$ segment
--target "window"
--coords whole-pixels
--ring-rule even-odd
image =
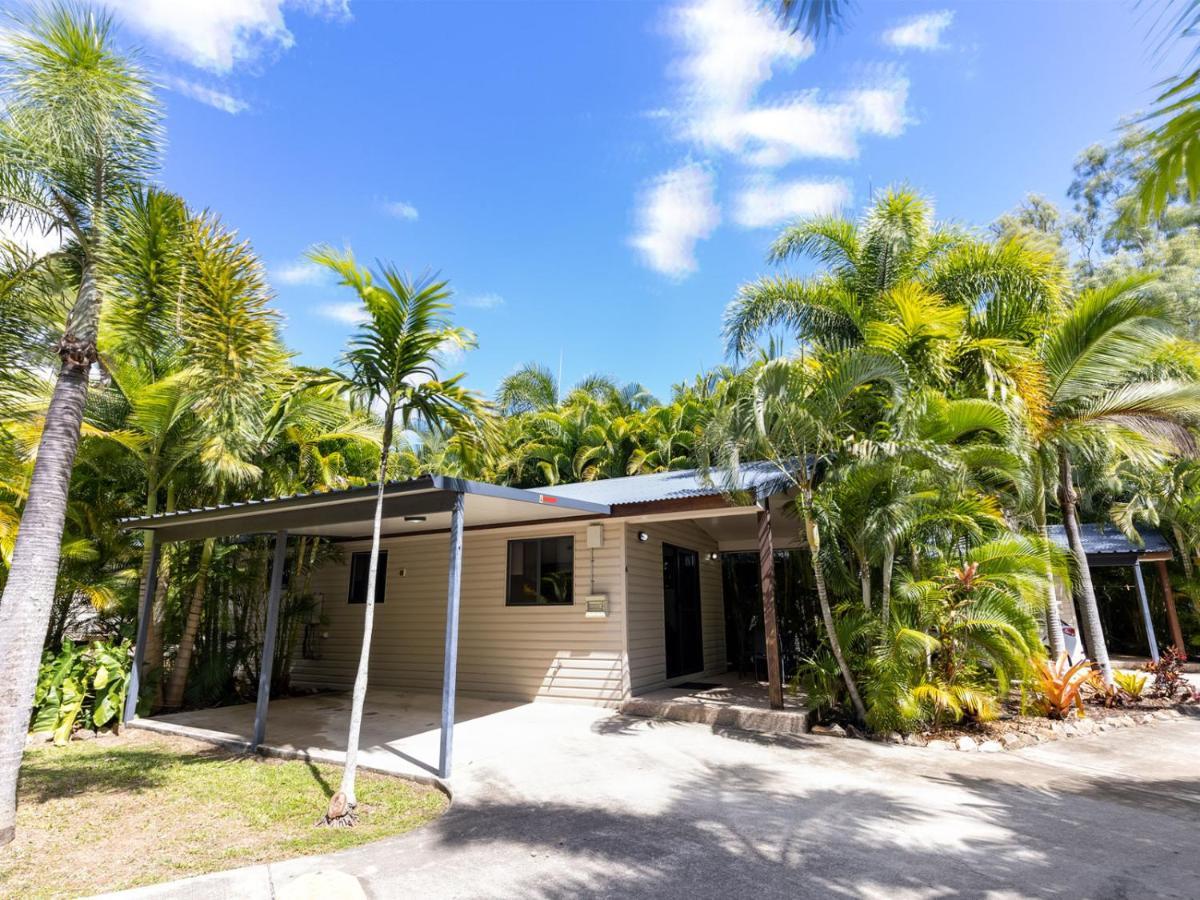
[[[573,537],[556,537],[530,540],[513,540],[508,542],[507,588],[506,605],[568,605],[573,603]]]
[[[353,604],[365,604],[366,600],[370,560],[370,551],[353,552],[351,558],[348,603]],[[375,596],[375,604],[382,604],[385,599],[387,559],[387,550],[380,550],[379,554]]]

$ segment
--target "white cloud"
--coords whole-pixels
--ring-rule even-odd
[[[659,176],[644,190],[640,203],[638,231],[630,242],[641,254],[647,266],[678,279],[696,270],[694,251],[696,242],[709,236],[720,222],[720,212],[714,201],[714,179],[709,169],[694,163],[689,163]]]
[[[294,39],[285,22],[284,7],[298,8],[308,14],[334,18],[349,18],[348,0],[303,0],[297,4],[283,0],[108,0],[105,4],[129,28],[142,34],[169,54],[192,65],[218,73],[227,73],[240,63],[252,62],[269,53],[286,50],[294,44]]]
[[[886,70],[867,82],[826,99],[816,90],[807,91],[790,99],[746,109],[717,113],[691,123],[689,134],[702,146],[730,153],[755,167],[776,167],[800,158],[850,159],[858,157],[860,136],[867,135],[894,137],[902,133],[908,120],[906,108],[909,85],[907,78]]]
[[[501,295],[494,293],[485,293],[468,297],[462,300],[462,305],[467,307],[479,309],[494,309],[504,305],[505,301]]]
[[[163,86],[197,101],[227,113],[235,115],[249,109],[248,103],[227,93],[209,87],[192,80],[170,76],[162,76],[162,82]]]
[[[366,309],[360,302],[352,301],[329,303],[318,306],[317,311],[321,316],[347,324],[356,325],[366,320],[368,316]]]
[[[416,221],[419,217],[419,212],[417,208],[411,204],[403,201],[384,201],[382,205],[383,210],[389,215],[411,221]]]
[[[678,66],[678,73],[684,79],[689,103],[705,110],[742,108],[751,101],[759,87],[770,78],[776,64],[792,65],[812,54],[813,46],[805,38],[781,28],[771,12],[753,0],[698,0],[677,10],[671,21],[671,31],[685,46],[685,56]]]
[[[292,286],[320,284],[326,282],[327,270],[316,263],[306,260],[300,260],[272,268],[270,274],[275,281]]]
[[[781,182],[759,177],[738,193],[733,219],[744,228],[774,227],[801,217],[833,214],[850,202],[850,191],[846,183],[840,180],[800,180]]]
[[[885,44],[900,50],[912,49],[926,51],[941,49],[945,46],[941,41],[942,32],[951,25],[954,17],[953,11],[944,10],[919,15],[905,20],[884,32],[882,38]]]

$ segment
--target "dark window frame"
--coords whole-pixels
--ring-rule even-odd
[[[347,601],[348,605],[366,605],[366,587],[369,576],[370,551],[352,551],[349,567],[349,579]],[[387,549],[380,549],[377,576],[375,605],[379,605],[385,602],[386,597],[387,565]],[[359,560],[366,569],[362,577],[362,596],[356,598],[356,589],[355,567]]]
[[[575,535],[554,535],[545,537],[509,539],[506,544],[504,592],[505,590],[505,605],[512,607],[568,606],[573,606],[575,602],[574,582],[575,578]],[[552,541],[569,541],[568,559],[570,568],[567,573],[566,587],[567,599],[548,599],[539,593],[538,599],[530,599],[513,596],[513,577],[511,572],[513,544],[537,544],[538,554],[536,566],[536,583],[540,585],[542,578],[542,543]]]

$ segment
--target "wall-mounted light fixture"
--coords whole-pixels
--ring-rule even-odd
[[[649,540],[649,535],[643,531],[639,531],[637,534],[637,538],[639,542],[645,542]]]
[[[720,554],[717,552],[710,552],[706,557],[711,561],[718,561],[720,558]]]
[[[423,515],[404,515],[404,521],[410,523],[421,523],[425,522],[427,517]]]

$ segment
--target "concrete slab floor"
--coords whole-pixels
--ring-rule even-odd
[[[428,781],[436,775],[439,758],[441,699],[439,695],[370,690],[364,710],[359,759],[361,766]],[[456,705],[453,759],[455,774],[518,750],[531,733],[545,727],[549,720],[578,724],[585,729],[590,723],[609,714],[610,710],[579,705],[496,700],[460,696]],[[317,760],[343,762],[350,707],[349,693],[327,693],[272,701],[269,707],[266,746],[304,755]],[[255,705],[247,704],[156,716],[138,721],[141,726],[227,742],[249,742],[253,729]]]
[[[455,799],[446,815],[417,832],[348,851],[244,869],[140,891],[147,897],[277,896],[303,874],[327,871],[354,875],[371,897],[707,897],[1091,898],[1200,897],[1200,856],[1195,849],[1200,810],[1200,719],[1183,719],[998,754],[944,752],[811,735],[761,735],[716,727],[634,718],[575,707],[536,705],[498,712],[523,733],[495,727],[509,742],[501,752],[474,754],[452,779]]]

